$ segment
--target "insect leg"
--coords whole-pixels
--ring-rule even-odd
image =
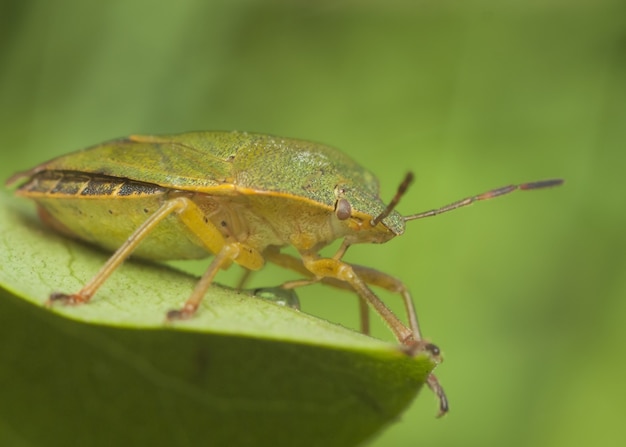
[[[338,288],[356,291],[362,301],[371,305],[379,312],[399,341],[404,344],[410,344],[414,342],[419,342],[422,338],[414,338],[414,332],[408,329],[393,313],[366,285],[352,270],[351,266],[339,260],[330,258],[301,260],[293,256],[270,249],[263,253],[266,259],[280,266],[300,273],[313,282],[320,281]],[[367,307],[361,303],[360,308],[362,329],[369,331],[369,321]],[[301,282],[295,282],[294,286],[299,286]],[[311,281],[305,280],[302,284],[307,284]]]
[[[189,199],[187,207],[179,213],[179,218],[210,252],[215,253],[215,257],[197,284],[192,293],[183,305],[182,309],[169,311],[167,315],[167,320],[184,319],[191,317],[196,311],[213,279],[219,270],[228,267],[234,261],[249,270],[259,270],[264,264],[264,259],[258,251],[244,244],[237,242],[226,243],[225,238],[213,223],[207,219],[198,206]]]
[[[426,382],[430,389],[435,394],[439,401],[439,411],[436,417],[440,417],[446,414],[449,410],[449,406],[447,397],[443,388],[440,384],[436,376],[431,373],[428,377]]]
[[[252,275],[252,270],[246,269],[244,269],[244,271],[241,276],[237,284],[236,289],[239,290],[243,289],[248,281]]]
[[[361,332],[366,335],[370,335],[370,320],[369,307],[366,301],[359,296],[359,301],[358,299]]]
[[[331,278],[327,278],[317,279],[304,265],[300,259],[290,255],[282,253],[277,250],[270,248],[264,252],[264,257],[270,261],[280,266],[300,273],[308,279],[290,281],[281,285],[282,288],[289,289],[305,286],[321,282],[346,290],[354,291],[354,289],[347,283]],[[366,301],[360,296],[358,296],[359,302],[359,308],[361,328],[361,332],[366,335],[370,335],[369,314],[369,308]]]
[[[303,256],[303,264],[309,270],[318,278],[322,279],[327,278],[333,278],[347,283],[381,315],[400,343],[404,345],[412,346],[421,342],[421,338],[416,338],[414,332],[405,326],[398,318],[369,288],[363,280],[354,270],[350,265],[339,260],[331,258],[321,258]]]
[[[46,304],[49,305],[56,301],[61,301],[67,304],[81,304],[89,301],[98,289],[113,272],[133,251],[138,245],[154,228],[157,225],[171,213],[179,211],[187,206],[188,199],[181,197],[167,201],[139,227],[138,227],[107,261],[100,270],[81,290],[74,294],[55,293],[51,294]]]
[[[409,324],[417,340],[422,338],[413,300],[407,288],[402,281],[386,273],[368,267],[352,264],[350,264],[356,273],[368,284],[376,286],[392,292],[400,294],[403,300]]]
[[[417,320],[410,295],[402,282],[391,276],[370,268],[356,265],[350,265],[334,259],[329,260],[349,267],[354,272],[356,277],[360,277],[367,283],[379,286],[391,291],[400,292],[406,302],[411,302],[406,307],[413,312],[413,317],[409,318],[413,327],[410,332],[392,313],[396,326],[401,326],[400,332],[412,340],[421,341],[421,337],[417,325]],[[314,278],[315,274],[306,268],[303,260],[270,248],[263,253],[266,259],[280,266],[297,272],[308,278]],[[371,302],[360,295],[359,289],[350,283],[333,276],[326,276],[321,278],[321,282],[342,289],[357,291],[359,296],[362,329],[364,333],[369,333],[369,316],[367,303]],[[438,417],[442,416],[449,411],[448,401],[443,388],[434,374],[428,374],[427,384],[437,397],[439,401],[439,408]],[[435,358],[439,360],[440,352],[436,346],[430,343],[422,342],[416,347],[408,346],[408,354],[413,355],[420,349],[428,352]],[[374,298],[386,307],[377,296],[367,288],[365,284],[362,284],[369,296]],[[392,330],[398,339],[403,342],[392,326]],[[391,327],[389,320],[383,314],[383,317]],[[306,279],[303,283],[310,283]],[[316,261],[325,261],[324,258]]]
[[[400,280],[377,270],[357,265],[351,265],[355,271],[366,283],[378,286],[390,291],[398,293],[402,296],[408,316],[410,326],[416,340],[421,340],[422,337],[419,328],[417,317],[413,302],[408,290]],[[306,268],[301,260],[291,255],[280,252],[276,250],[268,250],[263,253],[266,259],[280,266],[297,272],[308,278],[313,278],[314,274]],[[359,307],[361,326],[362,333],[369,334],[369,309],[367,305],[367,301],[359,295],[360,300]],[[356,289],[346,282],[332,277],[324,277],[320,279],[322,283],[341,289],[355,291]]]
[[[421,339],[417,316],[412,298],[408,290],[402,281],[388,274],[368,267],[350,264],[353,269],[366,283],[380,287],[392,292],[398,293],[402,296],[411,327],[416,338]],[[437,396],[439,403],[439,411],[437,417],[445,415],[449,410],[449,406],[447,397],[443,388],[435,375],[431,373],[427,379],[427,384],[433,393]],[[432,345],[428,346],[434,355],[439,356],[439,349]]]
[[[179,310],[172,310],[167,313],[167,320],[187,319],[192,316],[196,311],[199,305],[203,299],[208,288],[212,282],[215,276],[220,269],[230,264],[233,260],[237,258],[241,251],[241,244],[237,243],[225,244],[213,260],[201,278],[196,285],[192,293]]]

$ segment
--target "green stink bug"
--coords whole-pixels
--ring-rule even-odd
[[[549,180],[499,188],[420,214],[402,216],[394,209],[412,180],[412,174],[408,174],[387,206],[379,197],[378,181],[373,174],[336,149],[312,142],[244,132],[196,132],[165,136],[135,136],[111,141],[51,160],[30,170],[11,176],[7,184],[26,178],[16,194],[35,200],[43,221],[58,231],[115,252],[99,272],[79,291],[73,294],[53,293],[47,302],[87,303],[111,273],[130,255],[152,260],[191,259],[214,255],[212,262],[181,309],[168,312],[167,319],[185,319],[194,314],[218,271],[228,267],[234,262],[251,271],[260,270],[267,260],[302,274],[303,280],[282,284],[285,290],[316,282],[355,291],[360,298],[361,328],[364,333],[369,333],[368,304],[379,313],[408,354],[425,353],[438,360],[439,349],[422,338],[413,302],[408,290],[400,280],[380,271],[341,261],[347,249],[355,243],[382,243],[404,233],[405,222],[435,215],[521,189],[535,189],[558,185],[562,180]],[[404,324],[369,287],[377,286],[402,295],[409,324]],[[446,396],[432,373],[427,383],[440,398],[440,415],[448,410]],[[320,257],[319,250],[337,239],[343,240],[333,257]],[[296,248],[299,258],[281,252],[280,248],[290,245]]]

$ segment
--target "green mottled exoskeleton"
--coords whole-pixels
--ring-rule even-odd
[[[336,149],[313,142],[242,132],[196,132],[167,136],[135,136],[111,141],[60,157],[11,177],[7,184],[26,178],[16,194],[35,200],[42,221],[63,233],[115,252],[102,268],[79,292],[71,294],[53,293],[48,302],[60,301],[69,304],[87,303],[111,273],[131,254],[151,260],[192,259],[214,255],[212,262],[181,309],[168,312],[167,319],[188,318],[194,314],[218,271],[228,267],[234,262],[251,271],[259,270],[269,261],[302,274],[305,279],[284,284],[285,290],[316,282],[356,291],[360,299],[362,332],[369,333],[368,304],[380,314],[408,354],[425,353],[438,360],[439,349],[422,339],[411,295],[403,283],[394,277],[380,271],[342,261],[342,257],[350,245],[358,243],[383,243],[403,233],[406,221],[431,216],[520,189],[535,189],[561,184],[561,179],[507,186],[462,200],[435,210],[403,217],[394,209],[412,179],[409,173],[388,206],[380,199],[378,181],[373,174]],[[369,289],[373,285],[401,294],[408,316],[407,326]],[[427,382],[440,398],[440,415],[448,409],[445,393],[432,373]],[[319,250],[337,239],[343,240],[339,249],[333,257],[320,257]],[[280,248],[291,245],[299,252],[299,258],[281,252]]]

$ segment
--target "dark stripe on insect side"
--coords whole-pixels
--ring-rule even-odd
[[[119,188],[117,192],[118,196],[145,195],[155,194],[163,191],[163,189],[157,185],[139,182],[135,182],[130,180],[126,180]]]
[[[117,179],[113,179],[102,177],[94,177],[96,178],[91,178],[85,187],[81,192],[81,195],[86,196],[106,196],[113,195],[118,187],[119,187],[121,182]]]
[[[77,195],[84,189],[89,180],[89,177],[75,177],[73,176],[69,178],[61,178],[58,182],[54,187],[50,189],[49,193],[54,194]]]

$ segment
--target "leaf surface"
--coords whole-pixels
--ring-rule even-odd
[[[121,442],[126,445],[339,446],[357,445],[397,418],[417,394],[434,365],[427,356],[408,357],[394,346],[298,311],[217,285],[210,289],[196,317],[173,324],[164,323],[165,312],[180,305],[193,288],[197,278],[164,266],[129,261],[115,272],[88,305],[42,307],[50,291],[76,291],[104,262],[108,255],[50,232],[39,223],[30,204],[0,193],[0,396],[0,441],[4,445],[66,445],[103,446]]]

